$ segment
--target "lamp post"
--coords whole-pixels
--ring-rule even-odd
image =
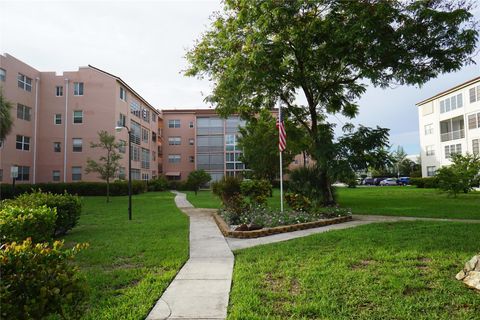
[[[118,126],[117,125],[115,129],[118,133],[119,132],[124,128],[127,130],[128,134],[128,145],[129,151],[128,156],[129,154],[128,167],[128,193],[129,199],[128,210],[129,220],[132,220],[132,193],[131,180],[132,182],[131,175],[131,158],[132,160],[131,154],[132,150],[131,145],[131,130],[125,125]]]

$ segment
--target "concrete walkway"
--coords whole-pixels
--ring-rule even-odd
[[[186,199],[186,194],[176,193],[175,201],[178,207],[190,217],[190,258],[183,267],[146,318],[147,320],[172,319],[226,319],[227,309],[231,284],[234,259],[233,255],[219,229],[211,216],[211,210],[205,209],[195,209]]]

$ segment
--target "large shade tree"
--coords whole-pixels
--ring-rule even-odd
[[[478,33],[467,1],[432,0],[428,1],[379,1],[375,0],[351,1],[325,0],[311,1],[295,0],[287,1],[265,0],[225,0],[223,10],[215,15],[212,24],[187,55],[189,66],[185,74],[193,76],[206,77],[214,82],[213,92],[206,98],[222,116],[237,112],[244,117],[256,113],[262,108],[270,108],[279,100],[285,108],[285,112],[304,128],[310,141],[309,153],[320,168],[326,205],[334,202],[331,190],[333,164],[338,155],[334,140],[333,125],[329,120],[328,114],[341,114],[348,118],[354,118],[358,112],[357,100],[365,91],[369,82],[375,86],[386,87],[392,84],[409,85],[421,85],[442,73],[458,70],[465,64],[473,62],[471,56],[474,51]]]
[[[6,99],[3,94],[3,93],[0,87],[0,141],[4,140],[6,137],[10,132],[13,125],[13,120],[11,116],[11,114],[12,104],[8,101]]]

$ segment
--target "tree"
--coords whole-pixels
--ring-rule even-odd
[[[189,186],[192,188],[196,196],[198,191],[201,186],[206,184],[207,183],[211,180],[211,175],[202,169],[203,170],[197,170],[193,171],[188,175],[187,184]]]
[[[471,55],[475,50],[477,34],[473,17],[469,10],[471,5],[462,1],[345,1],[329,0],[307,1],[300,0],[284,1],[225,0],[223,11],[217,14],[209,29],[187,54],[189,65],[185,75],[207,77],[214,82],[213,91],[205,100],[215,105],[217,113],[224,116],[237,112],[243,117],[251,116],[263,108],[271,109],[279,100],[282,104],[286,114],[294,119],[296,125],[302,126],[308,138],[309,154],[320,168],[322,190],[327,204],[333,204],[331,165],[337,157],[332,126],[327,115],[341,114],[352,119],[358,114],[357,100],[366,90],[368,81],[374,86],[386,87],[392,84],[421,85],[442,73],[458,70],[466,63],[472,63]]]
[[[396,151],[392,152],[392,157],[394,168],[395,175],[398,177],[400,176],[400,170],[403,163],[404,162],[407,160],[407,154],[401,146],[398,146]]]
[[[107,187],[107,202],[109,202],[109,186],[110,180],[114,178],[116,173],[120,167],[119,160],[122,159],[121,155],[117,151],[121,144],[115,141],[115,136],[110,134],[106,131],[102,131],[98,132],[99,139],[99,143],[95,143],[91,142],[91,148],[101,148],[106,151],[106,155],[100,157],[98,162],[89,158],[87,161],[86,173],[95,172],[99,174],[98,177],[101,179],[106,181]]]
[[[439,188],[451,194],[455,197],[458,193],[462,192],[467,193],[472,190],[474,186],[478,186],[480,182],[480,155],[468,154],[464,156],[460,154],[452,154],[452,165],[441,167],[437,172],[436,176],[439,184]]]
[[[243,151],[241,158],[248,168],[253,170],[253,174],[256,179],[264,179],[271,182],[276,179],[279,179],[279,167],[278,130],[276,127],[276,120],[269,110],[263,109],[258,116],[249,120],[244,128],[240,128],[240,135],[239,146]],[[294,127],[293,123],[287,119],[284,119],[287,135],[287,147],[282,156],[283,167],[286,168],[293,161],[294,157],[302,151],[302,146],[297,142],[301,140],[301,131]]]
[[[4,140],[6,137],[10,132],[13,125],[13,120],[11,116],[11,114],[12,104],[8,101],[5,98],[1,90],[0,91],[0,141]]]

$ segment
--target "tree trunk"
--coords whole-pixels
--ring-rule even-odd
[[[107,204],[109,201],[109,181],[108,177],[106,181],[107,185]]]

